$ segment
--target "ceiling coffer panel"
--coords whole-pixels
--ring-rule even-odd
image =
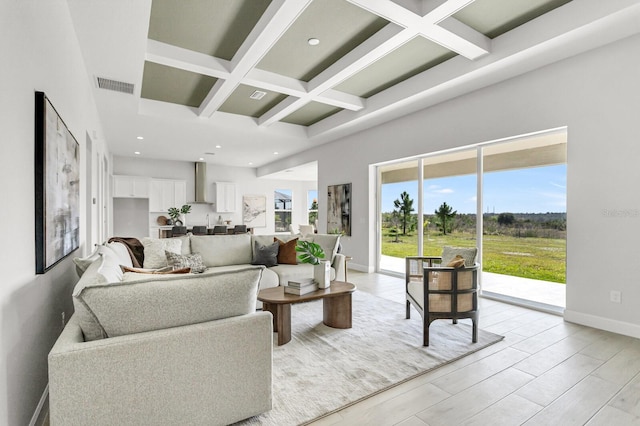
[[[143,98],[194,107],[198,108],[217,80],[216,78],[146,61],[144,67],[141,96]]]
[[[385,56],[338,85],[334,89],[366,98],[374,95],[411,77],[429,69],[455,56],[455,53],[422,37],[418,36]]]
[[[259,117],[286,98],[286,95],[275,92],[268,91],[248,85],[239,85],[231,95],[219,109],[220,111],[230,113],[254,117]],[[250,98],[256,90],[266,94],[258,99]]]
[[[453,17],[488,37],[493,39],[519,26],[571,1],[572,0],[476,0],[453,15]]]
[[[342,110],[342,108],[335,107],[321,103],[315,102],[310,102],[290,115],[281,120],[283,122],[305,126],[309,126],[326,118]]]
[[[324,70],[389,23],[388,21],[343,0],[316,0],[311,3],[289,28],[258,64],[257,68],[283,75],[300,80],[308,82]],[[312,38],[319,39],[319,44],[312,46],[307,41]]]
[[[154,0],[152,4],[148,38],[226,60],[231,60],[241,45],[264,13],[272,0]]]

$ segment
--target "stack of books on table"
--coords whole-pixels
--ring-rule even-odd
[[[289,294],[302,295],[318,290],[318,285],[313,279],[309,278],[310,279],[302,279],[294,281],[290,280],[287,286],[284,286],[284,292]]]

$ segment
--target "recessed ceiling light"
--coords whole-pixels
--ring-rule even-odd
[[[143,140],[145,138],[142,136],[137,136],[138,141],[139,140]]]
[[[307,42],[310,46],[315,46],[319,44],[320,42],[320,40],[316,38],[309,38]]]
[[[204,159],[205,158],[201,157],[200,156],[199,161],[204,161]]]
[[[142,153],[138,151],[135,151],[134,153],[135,155],[139,155]]]
[[[221,145],[217,145],[216,144],[215,148],[219,149],[223,147]]]
[[[252,165],[253,165],[253,162],[250,162],[247,164]]]
[[[275,155],[278,155],[280,153],[276,151],[277,152],[272,153]]]

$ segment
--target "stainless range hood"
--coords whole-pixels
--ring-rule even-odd
[[[208,200],[207,181],[207,162],[195,162],[195,201],[189,204],[199,203],[202,204],[213,204]]]

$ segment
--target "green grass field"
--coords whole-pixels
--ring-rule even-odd
[[[505,236],[485,235],[484,240],[483,271],[560,283],[566,283],[566,239],[530,238],[520,238]],[[424,236],[424,254],[437,256],[441,254],[443,246],[472,247],[476,246],[475,235],[468,233],[455,233],[444,236],[440,234]],[[399,236],[400,243],[393,242],[394,238],[385,233],[382,240],[382,254],[402,258],[417,254],[417,235]]]

